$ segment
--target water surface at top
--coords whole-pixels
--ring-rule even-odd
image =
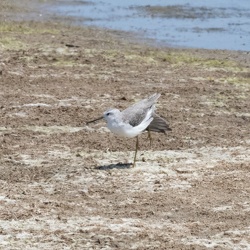
[[[99,1],[95,0],[84,1],[80,0],[64,0],[51,9],[59,14],[81,18],[83,25],[90,25],[125,31],[131,31],[147,38],[155,39],[159,43],[175,47],[207,48],[209,49],[250,50],[250,4],[249,0],[195,0],[191,1],[179,0],[128,0],[124,1],[112,0]]]

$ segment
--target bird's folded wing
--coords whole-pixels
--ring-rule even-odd
[[[153,95],[146,99],[140,101],[129,107],[123,111],[122,112],[124,121],[128,123],[132,126],[137,126],[143,121],[149,110],[150,109],[154,110],[154,104],[156,101],[160,96],[160,94],[153,94]]]

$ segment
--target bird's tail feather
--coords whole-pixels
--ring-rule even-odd
[[[169,126],[165,120],[156,114],[153,114],[153,118],[154,118],[152,122],[151,122],[147,128],[147,130],[155,132],[164,133],[167,131],[171,131],[172,130]]]

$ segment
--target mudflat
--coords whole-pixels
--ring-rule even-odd
[[[0,249],[202,249],[250,249],[250,243],[250,74],[250,52],[162,48],[140,43],[131,38],[130,34],[73,25],[70,19],[42,13],[39,7],[41,1],[26,1],[0,1],[0,80],[1,84],[0,95],[0,239]],[[166,118],[173,130],[165,135],[154,133],[151,148],[146,133],[140,136],[140,148],[136,168],[129,167],[134,155],[135,139],[119,138],[107,131],[104,122],[86,126],[86,121],[99,117],[109,106],[122,109],[154,93],[162,93],[157,105],[157,113]]]

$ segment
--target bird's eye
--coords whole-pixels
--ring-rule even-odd
[[[105,115],[109,116],[111,114],[109,112]]]

